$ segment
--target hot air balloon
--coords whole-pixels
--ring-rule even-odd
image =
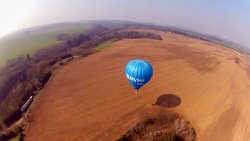
[[[151,65],[151,64],[146,61],[142,60],[132,60],[126,65],[125,72],[126,76],[130,83],[136,90],[136,92],[150,80],[153,74],[153,69]]]

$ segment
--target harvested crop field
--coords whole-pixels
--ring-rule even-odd
[[[155,110],[172,110],[178,112],[191,122],[196,129],[198,141],[246,141],[250,139],[250,79],[249,60],[242,55],[230,49],[221,46],[198,40],[178,35],[159,32],[164,40],[160,41],[145,39],[127,39],[113,43],[111,47],[70,64],[57,71],[46,90],[41,100],[33,113],[32,120],[28,125],[26,132],[26,140],[29,141],[95,141],[100,140],[109,141],[114,140],[131,128],[145,115]],[[135,58],[144,59],[150,62],[154,69],[154,75],[151,81],[146,85],[136,94],[126,79],[124,72],[125,64]],[[240,62],[236,63],[235,58],[239,56]]]

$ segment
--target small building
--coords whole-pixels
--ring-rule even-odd
[[[21,108],[21,112],[23,112],[24,113],[30,105],[33,100],[33,97],[31,95],[30,97]]]
[[[69,57],[69,58],[67,58],[60,61],[53,65],[53,69],[56,69],[72,61],[76,58],[75,56]],[[78,56],[77,57],[78,57]]]
[[[74,57],[71,57],[67,58],[61,61],[63,64],[68,63],[73,60],[74,60]]]

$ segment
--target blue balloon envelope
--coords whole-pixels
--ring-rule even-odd
[[[153,69],[151,65],[151,64],[146,61],[142,60],[132,60],[126,65],[125,72],[127,78],[132,86],[137,90],[138,90],[148,82],[151,78],[153,74]]]

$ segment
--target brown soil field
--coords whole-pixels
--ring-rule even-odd
[[[111,47],[102,51],[81,59],[70,64],[57,71],[45,91],[32,116],[32,120],[27,127],[25,140],[30,141],[95,141],[99,140],[108,141],[114,140],[136,124],[142,118],[151,111],[162,109],[175,111],[184,116],[184,118],[191,122],[196,129],[198,141],[245,141],[250,140],[250,64],[248,59],[236,51],[214,44],[190,38],[184,36],[159,32],[164,40],[160,41],[145,39],[127,39],[113,43]],[[133,59],[144,59],[150,62],[154,69],[154,74],[150,82],[140,89],[139,93],[134,93],[134,90],[127,80],[124,73],[124,69],[127,63]],[[240,64],[235,62],[236,56],[240,58]]]

